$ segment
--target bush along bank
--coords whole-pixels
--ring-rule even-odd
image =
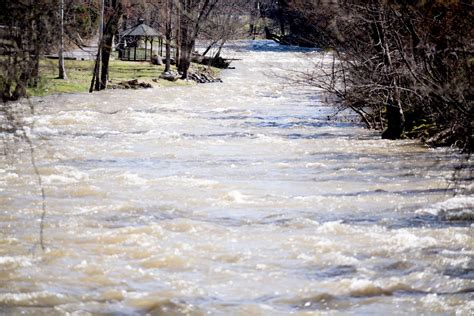
[[[454,146],[471,153],[474,145],[473,138],[474,111],[473,106],[473,83],[472,68],[474,61],[472,46],[472,33],[474,29],[474,19],[471,5],[465,1],[435,1],[417,2],[372,0],[368,1],[344,0],[335,4],[321,5],[306,1],[283,1],[281,19],[293,39],[297,39],[306,47],[310,41],[315,46],[330,48],[331,63],[322,65],[319,70],[305,76],[305,82],[317,86],[338,97],[342,105],[357,112],[368,127],[381,129],[383,138],[394,139],[408,137],[421,138],[431,145]]]

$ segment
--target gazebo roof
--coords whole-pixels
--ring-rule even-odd
[[[120,32],[120,37],[129,37],[127,36],[134,37],[162,37],[162,36],[158,31],[147,25],[143,23],[142,23],[135,26]]]

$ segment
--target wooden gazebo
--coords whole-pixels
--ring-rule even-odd
[[[127,29],[119,33],[119,46],[118,44],[119,57],[121,60],[136,61],[145,61],[150,60],[153,56],[153,44],[156,39],[159,43],[160,55],[162,54],[163,46],[163,36],[156,30],[145,24],[143,20],[140,20],[139,24],[133,27]],[[145,45],[144,52],[140,48],[140,44],[143,40]],[[148,41],[151,45],[150,52],[148,55]]]

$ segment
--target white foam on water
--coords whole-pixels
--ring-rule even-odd
[[[412,248],[427,248],[437,246],[438,242],[435,238],[431,237],[424,236],[420,236],[411,232],[408,230],[402,229],[393,234],[388,238],[387,242],[389,242],[395,250],[400,251],[404,251],[408,250]]]
[[[193,187],[214,188],[219,186],[219,182],[214,180],[198,178],[190,176],[170,176],[166,177],[154,179],[155,182],[160,183],[166,184],[174,186]]]
[[[29,306],[33,307],[38,306],[46,306],[44,307],[59,305],[70,301],[66,295],[44,291],[39,292],[17,293],[0,293],[0,304],[7,306],[18,306],[27,307]]]
[[[150,181],[136,174],[127,172],[116,177],[118,179],[124,182],[128,185],[137,186],[144,186],[148,184],[149,182]]]
[[[3,266],[4,268],[8,266],[21,267],[27,267],[32,266],[32,265],[34,261],[31,257],[21,256],[0,256],[0,266]]]
[[[57,174],[42,175],[42,179],[44,184],[50,185],[65,184],[71,184],[88,181],[89,179],[89,175],[76,169],[68,168],[57,168]]]
[[[248,196],[244,194],[237,190],[233,190],[229,192],[224,194],[223,197],[224,200],[231,202],[242,204],[252,203],[250,196]]]
[[[429,214],[437,216],[441,216],[447,219],[456,220],[474,220],[474,196],[457,196],[446,200],[441,202],[436,203],[428,207],[422,208],[416,211],[417,214]]]

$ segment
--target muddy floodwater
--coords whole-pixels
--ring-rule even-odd
[[[436,212],[437,206],[471,199],[467,196],[452,198],[453,185],[450,181],[458,159],[450,150],[428,148],[413,141],[382,141],[376,133],[352,122],[350,114],[342,119],[332,119],[335,109],[322,104],[325,96],[312,88],[295,86],[286,79],[311,66],[308,61],[321,59],[322,52],[279,47],[267,41],[233,43],[225,54],[240,60],[233,63],[236,69],[223,71],[223,83],[138,90],[114,90],[99,93],[62,95],[30,100],[36,111],[24,117],[47,198],[44,227],[45,251],[38,245],[42,198],[27,142],[6,140],[7,154],[0,156],[0,314],[13,315],[113,314],[190,315],[396,315],[473,315],[474,251],[473,225],[468,222],[443,222]]]

